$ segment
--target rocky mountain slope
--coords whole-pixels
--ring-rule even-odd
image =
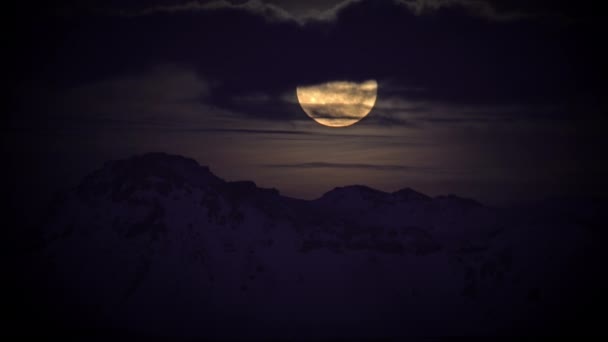
[[[596,329],[592,307],[599,304],[601,261],[604,253],[600,247],[605,235],[600,218],[605,203],[589,201],[574,205],[560,202],[513,210],[490,208],[472,200],[451,196],[432,198],[409,189],[386,193],[363,186],[336,188],[313,202],[282,197],[277,190],[258,188],[253,182],[226,182],[192,160],[159,152],[108,163],[56,201],[40,229],[44,243],[34,253],[31,281],[43,289],[51,315],[68,326],[148,336],[197,337],[224,339],[266,339],[271,338],[312,339],[545,333]]]

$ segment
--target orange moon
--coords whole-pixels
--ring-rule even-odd
[[[378,83],[374,80],[369,80],[361,83],[338,81],[306,86],[297,86],[297,94],[298,102],[306,114],[320,124],[325,126],[334,127],[345,127],[350,126],[358,122],[370,113],[376,102]]]

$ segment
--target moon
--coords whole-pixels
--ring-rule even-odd
[[[307,115],[321,125],[332,127],[343,127],[350,126],[358,122],[370,113],[376,102],[378,83],[374,80],[369,80],[361,83],[342,81],[336,81],[313,85],[297,87],[297,96],[299,104]]]

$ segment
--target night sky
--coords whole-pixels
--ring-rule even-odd
[[[4,52],[5,84],[9,85],[8,115],[4,118],[3,148],[12,176],[8,185],[18,208],[40,205],[56,191],[77,184],[82,177],[110,160],[156,151],[192,157],[226,180],[252,180],[259,186],[275,188],[288,197],[315,199],[338,185],[361,184],[389,192],[408,187],[432,195],[455,193],[497,206],[555,196],[593,196],[606,192],[604,149],[606,145],[605,53],[598,9],[586,2],[461,0],[291,1],[100,1],[59,1],[51,5],[26,2],[11,7],[9,33]],[[308,118],[296,100],[297,86],[334,81],[360,82],[372,79],[378,82],[378,99],[370,114],[352,127],[327,128]]]

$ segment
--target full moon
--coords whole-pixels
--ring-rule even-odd
[[[355,124],[369,114],[376,102],[378,83],[374,80],[369,80],[362,83],[339,81],[331,82],[315,85],[297,87],[297,96],[299,103],[306,114],[320,124],[331,127],[345,127]]]

